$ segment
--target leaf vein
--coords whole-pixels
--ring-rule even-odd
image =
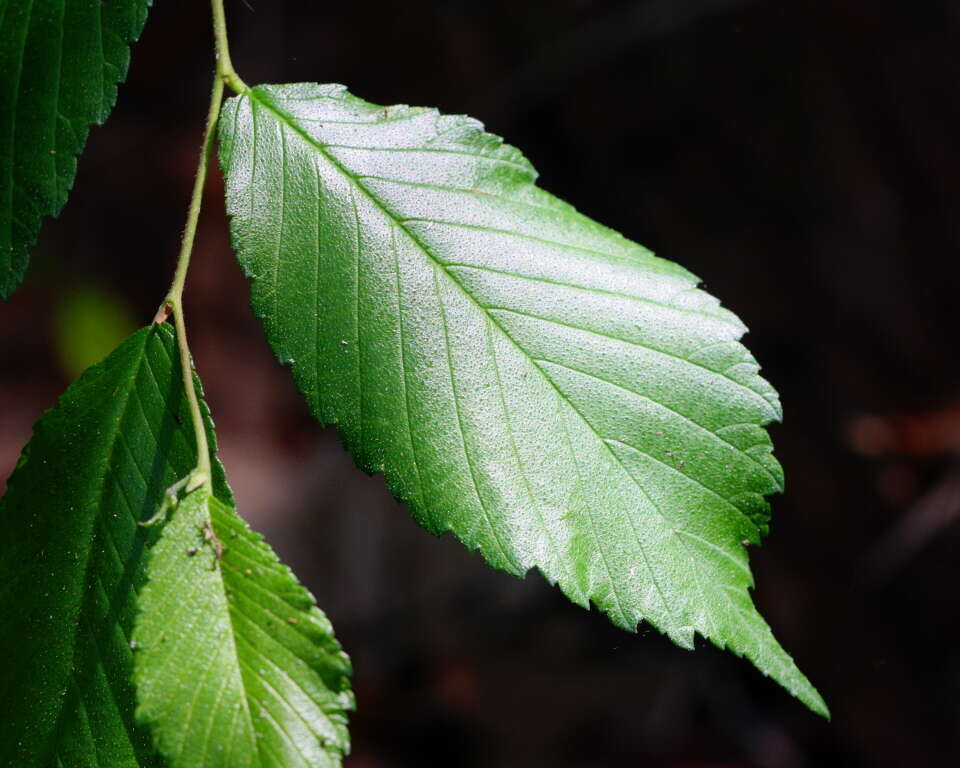
[[[568,370],[589,377],[642,399],[676,415],[681,418],[684,422],[700,431],[716,438],[731,448],[739,455],[743,456],[762,471],[779,488],[779,483],[770,470],[762,464],[752,455],[740,449],[715,432],[695,421],[688,416],[666,404],[658,401],[631,388],[614,382],[595,373],[590,372],[562,363],[552,360],[540,358],[530,358],[539,365],[544,363]]]
[[[404,399],[406,427],[411,453],[411,457],[416,479],[416,493],[420,498],[421,504],[424,504],[424,488],[417,455],[412,426],[408,376],[408,369],[404,336],[404,303],[402,298],[400,274],[399,255],[396,240],[396,227],[391,225],[391,244],[393,253],[396,279],[395,285],[398,307],[398,324],[401,372],[401,377]]]
[[[509,313],[564,327],[638,347],[657,353],[723,378],[737,387],[762,401],[764,409],[770,409],[769,401],[758,392],[737,381],[726,374],[729,368],[720,371],[699,363],[694,362],[688,358],[658,347],[571,323],[547,317],[530,312],[507,307],[481,305],[486,311]]]
[[[440,261],[436,259],[439,264],[448,272],[453,269],[472,269],[528,281],[541,283],[576,290],[621,298],[646,304],[673,311],[726,322],[725,318],[695,309],[677,306],[644,296],[595,287],[567,283],[539,276],[526,275],[483,265]],[[449,222],[436,222],[444,224]]]
[[[435,295],[441,314],[441,323],[444,333],[444,343],[456,418],[460,438],[459,443],[462,448],[472,482],[473,490],[483,516],[486,521],[506,563],[516,569],[516,564],[512,556],[508,555],[505,547],[495,526],[480,493],[473,464],[465,437],[453,365],[449,339],[449,333],[446,312],[439,287],[438,272],[435,267],[432,271]]]

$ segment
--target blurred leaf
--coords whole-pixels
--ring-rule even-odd
[[[123,302],[112,294],[94,285],[82,285],[67,291],[57,308],[55,330],[55,339],[58,357],[64,371],[71,381],[75,379],[87,368],[102,359],[135,329],[135,323]]]

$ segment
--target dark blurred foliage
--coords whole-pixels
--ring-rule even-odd
[[[352,768],[631,766],[699,767],[944,766],[960,764],[960,653],[957,640],[960,485],[960,363],[957,312],[960,295],[960,4],[955,2],[678,0],[369,1],[239,0],[228,3],[235,63],[246,81],[341,81],[372,102],[433,105],[474,115],[526,152],[541,171],[543,185],[599,220],[690,268],[753,329],[746,340],[784,400],[786,423],[771,430],[788,477],[787,495],[775,499],[772,536],[752,557],[760,609],[834,709],[833,723],[821,722],[744,662],[710,647],[685,653],[648,628],[631,636],[570,605],[536,574],[521,582],[492,571],[450,538],[437,541],[417,528],[376,478],[357,472],[333,432],[313,424],[286,371],[274,362],[247,305],[246,284],[230,255],[218,174],[211,179],[187,294],[192,346],[218,426],[224,459],[243,512],[314,591],[355,661],[358,700]],[[61,308],[81,283],[114,296],[139,323],[149,322],[170,278],[199,145],[212,65],[206,2],[158,0],[111,122],[93,132],[63,217],[46,225],[25,285],[0,312],[0,476],[7,476],[34,421],[67,384]]]

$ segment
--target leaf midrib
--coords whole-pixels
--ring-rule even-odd
[[[310,724],[285,695],[259,674],[248,659],[249,654],[242,654],[238,642],[243,641],[266,662],[270,664],[292,683],[299,685],[291,676],[290,672],[260,652],[255,645],[245,638],[238,625],[242,620],[259,632],[269,637],[253,618],[247,615],[231,596],[227,584],[227,572],[234,573],[235,577],[249,586],[268,592],[255,582],[243,579],[238,568],[222,560],[218,567],[220,589],[225,602],[227,618],[230,627],[228,656],[232,651],[232,659],[239,678],[243,708],[235,713],[230,726],[231,734],[235,728],[237,714],[242,711],[251,735],[255,734],[256,729],[249,703],[256,699],[251,693],[247,678],[251,677],[273,692],[280,702],[309,728]],[[267,713],[276,731],[302,761],[304,758],[295,738],[289,733],[285,725]],[[273,760],[278,758],[266,740],[254,738],[254,745],[260,765],[264,756],[261,750],[272,753]],[[282,625],[284,618],[275,613],[272,608],[251,598],[258,605],[276,621]],[[262,563],[234,549],[230,557],[239,557],[260,568],[264,567]],[[205,503],[211,525],[215,525],[211,503],[219,503],[212,497]],[[209,748],[209,725],[204,742],[204,750]],[[326,712],[318,705],[319,709],[327,716]],[[217,696],[222,697],[222,690]]]
[[[544,278],[529,276],[477,265],[443,262],[436,258],[414,232],[404,225],[409,222],[432,222],[449,226],[497,232],[609,258],[608,253],[568,243],[559,243],[527,234],[462,223],[420,218],[399,218],[381,203],[379,199],[362,183],[365,178],[404,186],[425,187],[442,190],[469,193],[469,189],[417,183],[368,175],[354,174],[326,149],[330,148],[367,149],[381,151],[386,149],[320,143],[296,124],[294,119],[267,101],[257,98],[255,89],[246,94],[253,100],[278,117],[287,126],[312,146],[338,170],[353,182],[388,218],[397,227],[401,228],[430,261],[443,270],[466,296],[486,314],[487,310],[499,308],[481,305],[451,272],[451,268],[470,268],[505,275],[513,278],[547,283],[571,289],[620,297],[681,313],[700,316],[723,322],[729,322],[728,318],[699,309],[674,305],[668,302],[600,288],[586,288]],[[537,318],[644,348],[654,353],[672,358],[724,379],[736,388],[757,399],[764,409],[773,409],[772,421],[776,418],[776,408],[763,394],[726,375],[726,371],[719,371],[690,359],[707,348],[696,349],[688,358],[660,348],[547,318]],[[693,422],[697,426],[705,429],[751,460],[780,487],[781,483],[768,469],[714,431]],[[530,357],[502,325],[494,321],[497,326],[525,356]],[[531,205],[525,202],[493,195],[497,199],[510,204]],[[474,158],[510,163],[502,159],[457,152]],[[393,151],[421,151],[421,148],[393,148]],[[719,343],[737,343],[732,338]],[[750,361],[744,360],[729,367]],[[543,206],[531,206],[547,210]]]
[[[230,629],[229,634],[229,649],[227,653],[232,653],[235,668],[242,690],[242,711],[246,720],[246,724],[253,741],[257,759],[257,764],[262,764],[262,755],[260,751],[260,740],[255,738],[256,729],[250,708],[250,698],[236,638],[238,633],[231,608],[231,600],[226,587],[224,572],[222,566],[218,563],[216,567],[220,591],[223,598]],[[208,524],[214,526],[211,504],[214,500],[212,496],[204,503]],[[186,741],[186,736],[188,729],[184,727],[185,737],[180,746],[181,751]],[[235,726],[236,719],[231,721],[231,734]],[[204,743],[204,755],[209,744]],[[197,689],[201,687],[198,682]]]
[[[484,315],[525,358],[532,363],[542,378],[553,389],[560,401],[568,405],[578,416],[629,480],[644,497],[652,501],[648,491],[638,482],[590,421],[571,400],[564,395],[554,381],[534,357],[529,355],[500,322],[485,309],[446,268],[445,264],[436,258],[415,233],[405,226],[406,220],[397,217],[364,185],[359,177],[351,172],[319,142],[297,124],[294,118],[273,105],[270,101],[259,97],[256,89],[250,89],[243,95],[260,106],[295,133],[311,146],[332,166],[352,182],[364,195],[387,219],[404,232],[434,267],[434,271],[442,271],[465,297]],[[654,503],[653,508],[669,532],[677,538],[683,550],[689,553],[677,530],[666,517],[658,505]],[[673,616],[673,610],[666,600],[655,574],[647,561],[647,568],[666,609],[668,615]],[[737,451],[756,463],[755,458],[731,445]],[[635,532],[637,543],[641,550],[645,551],[643,542]],[[611,585],[617,584],[607,567],[608,575]],[[673,629],[682,629],[684,625],[676,623]],[[598,551],[603,551],[597,539]],[[625,615],[621,606],[620,613]]]
[[[130,405],[130,399],[146,357],[146,347],[149,340],[148,335],[138,350],[139,358],[128,380],[130,384],[117,410],[118,418],[112,420],[111,432],[101,456],[107,458],[102,463],[103,470],[92,486],[89,504],[97,504],[97,513],[92,523],[91,530],[95,530],[103,519],[98,502],[103,498],[108,478],[112,474],[107,470],[112,463],[111,459],[120,443],[121,429],[125,415]],[[74,621],[71,636],[71,668],[70,679],[72,684],[76,686],[76,663],[79,634],[81,630],[81,621]],[[88,540],[83,567],[83,584],[89,584],[93,562],[93,535]],[[91,631],[91,641],[96,653],[98,665],[103,666],[103,657],[96,639],[96,633]],[[78,618],[82,615],[86,598],[84,593],[78,607]],[[56,742],[53,746],[54,755],[60,760],[60,744]],[[79,695],[77,701],[85,708],[83,696]],[[117,488],[129,507],[129,502],[121,489]],[[97,581],[102,585],[100,574],[96,572]],[[113,686],[107,685],[109,691],[113,694]],[[132,517],[133,509],[129,509]]]

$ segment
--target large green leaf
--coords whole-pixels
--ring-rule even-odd
[[[524,157],[472,119],[403,106],[379,107],[349,95],[341,85],[262,86],[227,102],[221,120],[221,151],[234,244],[252,283],[253,303],[278,358],[289,364],[317,419],[335,424],[363,470],[384,472],[393,492],[408,503],[418,521],[435,533],[451,530],[470,548],[478,548],[492,565],[518,575],[535,566],[580,606],[592,601],[626,630],[645,619],[686,648],[698,633],[744,656],[822,715],[827,707],[754,608],[745,544],[759,542],[767,527],[768,505],[763,496],[781,489],[782,475],[763,425],[781,416],[778,398],[739,339],[746,328],[698,286],[695,276],[592,221],[535,186],[536,172]]]
[[[149,557],[149,580],[140,597],[141,611],[134,630],[138,718],[152,724],[157,744],[171,768],[214,768],[339,766],[349,747],[345,713],[354,706],[349,686],[350,663],[333,636],[332,628],[311,597],[259,536],[253,533],[232,509],[200,489],[180,502]]]
[[[140,36],[151,0],[0,0],[0,298],[9,298],[26,271],[29,247],[35,242],[44,216],[59,215],[74,181],[77,155],[83,150],[91,124],[103,124],[115,103],[118,83],[125,78],[129,61],[129,45]]]
[[[129,767],[158,765],[147,731],[134,725],[133,661],[130,643],[138,592],[145,582],[146,530],[136,523],[152,515],[166,488],[195,467],[196,458],[189,412],[180,381],[180,367],[172,332],[165,326],[156,326],[136,332],[102,363],[89,369],[39,421],[0,502],[0,736],[0,764],[25,768],[55,765]],[[219,464],[214,460],[216,493],[225,502],[231,501]],[[215,437],[207,424],[212,447]]]

